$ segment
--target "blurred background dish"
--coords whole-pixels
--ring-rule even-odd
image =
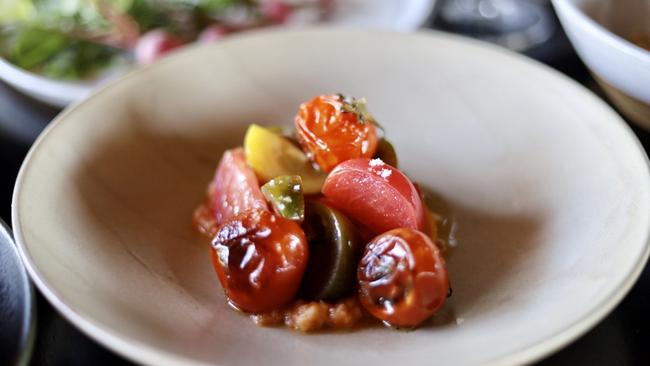
[[[315,23],[405,31],[414,30],[424,25],[435,7],[436,0],[177,0],[169,1],[135,0],[110,1],[42,0],[17,0],[1,3],[0,20],[0,78],[25,94],[51,105],[61,107],[84,98],[96,87],[131,68],[135,64],[149,64],[175,49],[194,42],[215,42],[231,34],[267,26],[303,26]]]
[[[5,82],[26,95],[52,106],[59,107],[64,107],[71,103],[82,99],[88,96],[91,92],[93,88],[100,84],[98,81],[89,81],[85,82],[73,81],[64,81],[46,77],[20,68],[0,57],[0,77]]]
[[[0,365],[26,365],[29,359],[34,337],[34,312],[32,288],[15,246],[9,229],[0,218],[0,356]]]
[[[564,28],[578,54],[594,75],[595,79],[610,98],[623,114],[646,129],[650,129],[650,0],[553,0],[553,4]]]
[[[524,52],[542,44],[552,38],[555,32],[556,23],[553,15],[548,6],[548,0],[442,0],[436,21],[436,25],[443,29],[497,44],[519,52]]]

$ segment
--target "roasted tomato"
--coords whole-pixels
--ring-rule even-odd
[[[438,249],[425,234],[416,230],[399,228],[377,236],[367,246],[358,268],[359,294],[360,303],[374,316],[392,326],[415,327],[432,315],[442,306],[448,295],[449,284],[445,262]]]
[[[223,289],[232,304],[243,311],[253,313],[262,313],[274,310],[288,304],[298,291],[308,259],[308,248],[304,231],[297,223],[277,216],[266,210],[252,210],[238,215],[225,222],[218,230],[212,241],[212,252],[213,264]]]
[[[376,235],[385,231],[401,227],[416,229],[423,229],[425,221],[422,202],[418,192],[410,180],[398,169],[384,163],[378,159],[353,159],[340,164],[329,174],[322,188],[322,192],[331,203],[352,218],[367,227]]]
[[[268,206],[260,189],[258,181],[254,172],[247,164],[243,150],[241,148],[225,151],[218,167],[213,180],[209,188],[209,194],[215,218],[216,225],[219,225],[236,215],[243,212],[254,209],[268,210]]]
[[[298,114],[295,119],[295,123],[298,140],[303,149],[321,169],[327,172],[331,171],[335,166],[344,161],[357,158],[371,158],[375,153],[378,142],[376,129],[372,118],[365,109],[365,101],[345,97],[341,95],[321,95],[301,105]]]

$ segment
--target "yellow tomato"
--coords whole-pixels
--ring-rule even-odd
[[[246,157],[246,161],[255,172],[261,181],[265,182],[278,176],[294,175],[298,175],[302,178],[303,186],[303,192],[306,194],[318,194],[327,175],[323,172],[315,169],[309,159],[302,150],[287,139],[259,125],[251,124],[248,129],[244,141],[244,149]]]

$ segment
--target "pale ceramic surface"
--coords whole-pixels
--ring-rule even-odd
[[[185,363],[305,365],[350,364],[511,364],[535,360],[582,334],[616,305],[633,284],[647,259],[650,216],[650,182],[646,156],[628,127],[608,106],[574,82],[532,61],[486,45],[436,33],[406,34],[321,29],[317,30],[246,35],[212,47],[191,49],[125,78],[63,114],[36,142],[19,175],[13,203],[13,220],[21,252],[37,285],[62,313],[92,337],[133,360],[156,365]],[[446,309],[459,320],[406,333],[374,327],[349,333],[304,335],[280,329],[259,328],[227,307],[210,264],[206,242],[191,230],[191,212],[201,200],[222,150],[239,144],[248,123],[290,123],[299,103],[318,93],[339,91],[369,98],[369,106],[396,146],[404,171],[445,198],[457,214],[459,246],[448,265],[455,293]]]
[[[568,36],[580,57],[594,73],[619,91],[645,105],[645,110],[625,100],[619,101],[616,95],[611,95],[614,102],[632,119],[646,128],[650,128],[650,52],[624,39],[641,33],[650,34],[650,0],[553,0],[553,5]]]
[[[427,21],[435,6],[437,0],[334,0],[338,3],[334,12],[328,20],[328,25],[344,27],[358,27],[402,31],[411,31],[423,26]],[[124,70],[114,70],[109,74],[98,80],[85,82],[70,82],[48,78],[16,67],[0,57],[0,78],[25,94],[50,105],[57,107],[65,107],[70,104],[84,99],[109,79],[113,79],[117,76],[124,74]],[[297,27],[308,25],[314,21],[308,19],[306,24],[302,20],[288,26]]]

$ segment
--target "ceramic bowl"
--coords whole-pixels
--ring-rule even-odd
[[[593,73],[597,81],[608,96],[627,118],[650,130],[650,51],[629,41],[643,36],[650,37],[650,0],[553,0],[553,5],[568,36],[580,57]]]
[[[330,26],[371,28],[401,31],[411,31],[423,26],[429,18],[438,0],[337,0],[335,10],[327,22]],[[62,108],[85,98],[108,81],[122,75],[128,71],[128,67],[124,66],[111,70],[99,78],[85,81],[68,81],[49,78],[17,67],[0,56],[0,79],[12,86],[26,95],[52,106]],[[299,27],[307,25],[314,21],[309,20],[299,20],[287,25],[291,27]]]
[[[152,365],[199,364],[235,365],[418,364],[513,364],[534,361],[579,336],[607,314],[630,289],[647,260],[650,219],[650,180],[647,157],[630,129],[614,111],[580,85],[538,63],[497,48],[453,36],[429,32],[414,34],[367,31],[313,29],[241,35],[214,46],[189,49],[120,80],[65,113],[49,126],[30,151],[18,177],[13,204],[13,220],[20,251],[36,284],[61,313],[94,339],[130,359]],[[192,217],[224,149],[239,146],[248,124],[291,124],[299,104],[317,94],[336,92],[367,97],[371,110],[397,148],[402,170],[446,201],[457,224],[454,233],[458,245],[448,264],[454,293],[435,325],[408,332],[372,327],[346,332],[328,332],[306,335],[279,328],[260,328],[228,306],[210,263],[208,243],[192,229]]]

